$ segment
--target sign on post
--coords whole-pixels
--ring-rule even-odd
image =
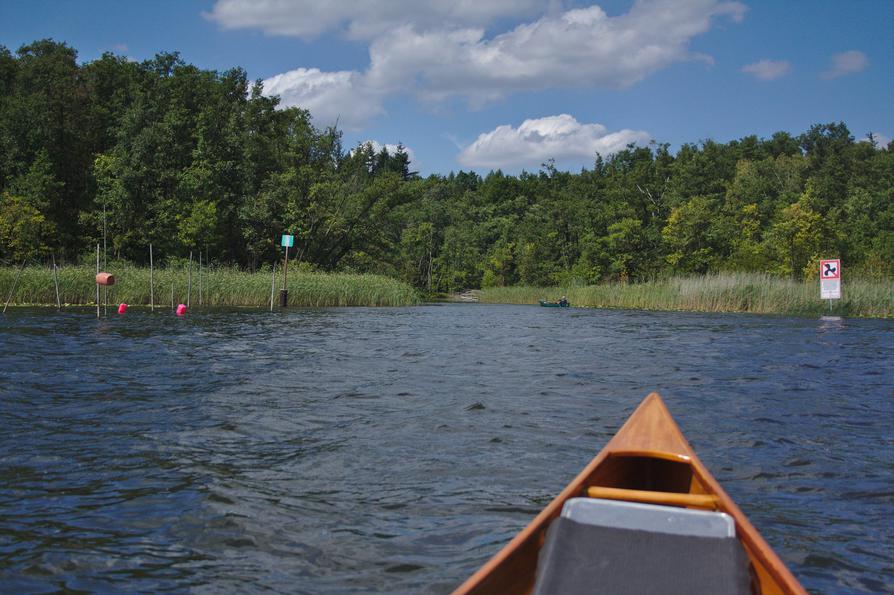
[[[283,234],[281,238],[281,245],[285,250],[285,261],[283,271],[283,286],[280,292],[280,307],[286,307],[288,303],[288,287],[287,280],[288,264],[289,248],[294,247],[294,235]]]
[[[841,268],[839,259],[820,260],[820,279],[821,299],[841,299]]]

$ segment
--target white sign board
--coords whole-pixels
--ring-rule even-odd
[[[281,240],[281,246],[289,248],[294,246],[294,235],[287,235],[283,234]]]
[[[836,259],[820,260],[820,269],[821,299],[841,299],[841,271],[840,260]]]

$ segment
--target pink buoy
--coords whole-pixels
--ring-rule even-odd
[[[185,315],[187,311],[187,307],[183,304],[179,304],[176,309],[176,314],[177,316],[181,316]]]
[[[126,303],[121,303],[118,308],[118,313],[121,314],[125,314],[127,310],[128,306]]]

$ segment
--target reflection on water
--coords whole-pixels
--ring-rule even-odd
[[[807,588],[826,592],[894,590],[893,574],[894,398],[894,322],[656,313],[447,304],[406,309],[368,309],[194,312],[184,319],[136,310],[97,321],[92,313],[16,310],[0,321],[0,592],[88,589],[321,592],[449,592],[518,531],[588,462],[648,392],[658,389],[701,457]]]

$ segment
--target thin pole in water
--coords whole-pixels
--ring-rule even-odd
[[[14,293],[21,274],[25,266],[26,260],[23,260],[22,264],[16,276],[11,290],[4,306],[3,313],[5,313],[12,297]]]
[[[106,221],[106,205],[104,201],[103,206],[103,260],[102,267],[104,271],[108,271],[107,264],[107,244]],[[103,285],[103,292],[104,312],[107,317],[108,313],[108,286]]]
[[[173,312],[175,310],[174,299],[174,281],[172,277],[171,286],[171,308]]]
[[[153,257],[153,252],[152,245],[151,242],[149,246],[150,256],[150,308],[154,313],[154,292]]]
[[[270,310],[272,313],[274,306],[275,282],[276,276],[275,272],[276,261],[274,261],[273,266],[271,286],[270,306]]]
[[[101,315],[100,310],[100,292],[99,285],[97,282],[96,287],[96,296],[97,314],[97,318],[100,318]],[[100,269],[100,247],[97,243],[96,252],[96,274],[99,275]]]
[[[57,267],[55,261],[55,257],[53,253],[52,257],[53,261],[53,273],[55,290],[56,294],[57,310],[61,310],[61,303],[59,287],[57,271]]]
[[[283,287],[280,293],[280,307],[285,308],[288,304],[288,294],[287,275],[288,267],[289,247],[285,245],[285,257],[284,268]]]
[[[203,305],[203,295],[202,274],[202,252],[203,251],[199,250],[199,306]]]
[[[187,303],[186,303],[188,309],[192,305],[190,304],[191,294],[191,277],[193,256],[193,252],[191,250],[189,255],[188,274],[188,282]]]

